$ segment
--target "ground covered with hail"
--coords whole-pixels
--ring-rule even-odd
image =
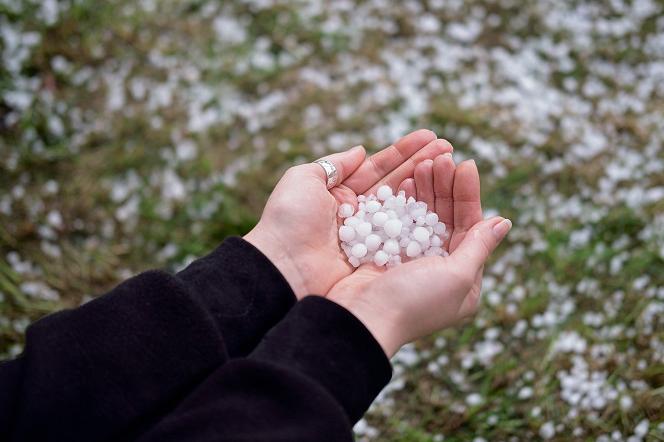
[[[11,357],[21,353],[26,325],[46,313],[85,302],[132,274],[157,266],[177,270],[215,246],[225,235],[245,233],[255,222],[272,186],[287,167],[362,143],[374,151],[414,128],[427,127],[453,143],[455,161],[474,157],[481,172],[484,212],[509,217],[516,226],[484,272],[482,308],[474,322],[404,347],[394,358],[392,381],[355,429],[359,441],[664,441],[664,4],[657,0],[484,0],[336,0],[139,1],[47,0],[0,0],[0,356]]]

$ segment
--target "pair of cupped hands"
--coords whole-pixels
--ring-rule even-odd
[[[277,184],[266,205],[260,221],[244,238],[264,253],[280,271],[292,288],[298,300],[308,295],[323,295],[347,309],[363,323],[390,358],[404,344],[438,330],[463,323],[475,314],[479,305],[482,274],[485,262],[511,228],[511,222],[499,216],[484,220],[481,207],[479,174],[474,161],[470,160],[455,164],[450,143],[437,137],[433,131],[421,129],[408,134],[390,146],[368,157],[362,145],[324,158],[336,166],[339,175],[337,187],[327,190],[326,175],[321,165],[312,163],[291,167]],[[449,237],[443,246],[450,255],[425,257],[388,269],[365,263],[355,270],[349,263],[338,241],[338,206],[344,202],[357,206],[357,195],[373,195],[383,183],[405,192],[428,205],[446,225]]]

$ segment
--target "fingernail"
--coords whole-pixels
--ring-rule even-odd
[[[445,157],[447,157],[452,158],[452,154],[451,152],[447,152],[442,155]]]
[[[351,150],[363,150],[365,149],[363,145],[356,145],[358,146],[354,146]]]
[[[500,241],[502,240],[512,227],[512,222],[508,219],[504,219],[493,227],[493,233],[497,240]]]

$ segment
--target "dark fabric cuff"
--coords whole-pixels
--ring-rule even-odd
[[[231,357],[245,356],[252,351],[267,331],[283,318],[297,300],[289,284],[270,260],[251,244],[239,237],[230,237],[208,255],[195,261],[176,275],[209,310],[224,336],[225,344]]]
[[[352,423],[360,419],[380,391],[391,379],[391,365],[379,344],[365,326],[352,314],[339,305],[320,296],[309,296],[298,302],[284,319],[269,332],[250,356],[250,358],[278,364],[303,373],[324,386],[343,407]]]

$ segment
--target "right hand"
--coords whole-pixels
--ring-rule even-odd
[[[404,344],[438,330],[461,323],[475,314],[479,303],[481,278],[483,267],[489,256],[502,240],[511,227],[511,221],[498,217],[482,221],[479,187],[479,176],[474,162],[463,162],[456,169],[450,157],[438,158],[430,164],[423,165],[421,169],[428,169],[433,176],[416,172],[415,181],[402,183],[402,187],[409,193],[417,192],[418,198],[434,206],[441,219],[453,229],[448,247],[451,255],[444,257],[428,257],[409,262],[387,271],[372,265],[365,265],[335,285],[328,294],[328,298],[343,306],[364,323],[382,347],[389,358]]]

